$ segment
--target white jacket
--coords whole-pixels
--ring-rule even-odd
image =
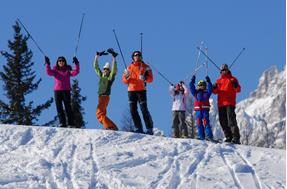
[[[169,89],[170,94],[172,97],[173,98],[172,111],[185,111],[186,109],[186,99],[189,93],[187,87],[183,84],[184,91],[183,95],[182,93],[175,94],[175,90],[173,86],[170,86]]]

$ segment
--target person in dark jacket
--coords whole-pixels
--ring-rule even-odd
[[[213,137],[212,130],[210,125],[209,114],[210,106],[209,99],[212,93],[212,84],[209,77],[207,75],[206,77],[206,81],[202,80],[199,80],[198,85],[198,89],[195,88],[195,76],[193,76],[190,83],[190,90],[195,99],[194,104],[194,108],[196,115],[196,119],[198,139],[202,140],[206,139],[207,140],[213,141]]]
[[[69,65],[68,65],[66,60],[65,57],[61,56],[57,59],[56,65],[52,70],[50,66],[50,61],[48,57],[45,57],[46,71],[47,75],[55,77],[54,78],[54,94],[57,112],[60,124],[58,125],[61,127],[67,127],[66,116],[67,114],[68,122],[68,127],[75,127],[74,124],[74,118],[71,106],[71,96],[70,92],[71,90],[70,81],[70,77],[73,77],[79,74],[80,68],[78,59],[75,57],[73,57],[73,62],[75,65],[75,69],[74,69]],[[63,108],[63,107],[63,103],[65,107],[65,112]]]
[[[117,71],[117,66],[116,59],[117,53],[111,48],[107,50],[112,56],[112,68],[110,68],[110,63],[108,62],[104,64],[103,70],[100,69],[98,60],[100,56],[109,54],[104,52],[106,51],[101,52],[97,52],[96,55],[94,62],[94,67],[95,71],[99,78],[98,99],[98,103],[96,112],[96,116],[99,121],[104,127],[105,129],[112,130],[118,130],[118,129],[115,123],[107,117],[107,107],[109,103],[111,91],[111,87],[115,79],[115,78]]]
[[[218,101],[219,121],[225,135],[225,142],[231,142],[236,144],[240,144],[240,134],[239,129],[237,125],[236,114],[235,115],[236,97],[236,93],[238,93],[241,91],[241,87],[238,81],[235,77],[233,77],[230,70],[229,69],[227,64],[222,64],[220,68],[220,72],[221,76],[220,77],[216,82],[213,87],[213,93],[218,95]]]
[[[127,68],[124,72],[122,78],[123,83],[128,85],[128,95],[131,115],[136,128],[135,133],[144,133],[140,117],[137,108],[137,103],[139,103],[143,116],[146,127],[146,134],[153,135],[153,122],[147,106],[146,83],[151,83],[153,80],[153,74],[151,68],[146,64],[142,60],[142,55],[140,51],[134,51],[132,54],[133,61]]]

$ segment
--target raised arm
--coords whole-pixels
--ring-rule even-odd
[[[94,67],[94,69],[97,75],[100,77],[102,76],[102,73],[99,67],[99,63],[98,60],[100,56],[97,54],[95,57],[93,65]]]
[[[115,58],[113,55],[112,60],[112,69],[108,79],[111,80],[114,78],[117,72],[117,63]]]

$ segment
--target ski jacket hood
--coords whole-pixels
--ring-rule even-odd
[[[75,69],[72,69],[72,67],[68,65],[62,66],[64,67],[59,68],[56,66],[53,67],[53,69],[51,69],[50,65],[46,64],[46,71],[47,75],[55,77],[54,78],[54,89],[55,91],[66,90],[71,90],[70,81],[70,77],[73,77],[79,74],[80,68],[79,64],[75,64]]]
[[[130,77],[128,78],[125,77],[125,74],[123,74],[122,79],[123,83],[127,84],[128,86],[128,91],[139,91],[146,90],[146,86],[145,88],[146,83],[151,83],[153,80],[153,74],[151,69],[148,65],[143,62],[133,62],[128,66],[127,70],[130,74]],[[144,80],[141,79],[142,76],[145,76],[146,79]]]
[[[238,93],[241,91],[241,87],[238,81],[235,77],[233,77],[231,73],[226,73],[228,74],[221,74],[220,78],[216,81],[215,86],[212,92],[215,94],[218,94],[218,107],[226,106],[230,105],[235,106],[236,104],[236,93]],[[235,88],[234,83],[236,83],[238,84]]]

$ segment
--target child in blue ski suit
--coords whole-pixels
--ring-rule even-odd
[[[209,121],[209,110],[210,108],[209,99],[212,93],[212,84],[209,77],[207,75],[206,77],[206,81],[202,80],[201,79],[198,83],[198,89],[195,88],[195,76],[193,76],[190,83],[190,89],[191,93],[195,98],[194,104],[194,108],[196,115],[196,123],[198,131],[198,139],[203,140],[205,140],[204,139],[213,141],[213,136],[211,128]]]

